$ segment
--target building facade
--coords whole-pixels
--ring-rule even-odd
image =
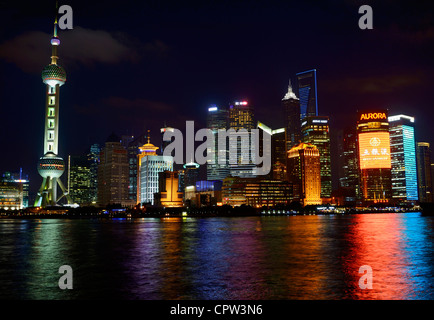
[[[320,155],[318,148],[310,143],[300,143],[299,145],[292,148],[288,153],[288,167],[291,171],[288,171],[288,178],[289,182],[292,186],[292,200],[300,202],[303,206],[310,205],[317,205],[322,204],[321,195]]]
[[[404,115],[388,116],[389,123],[391,158],[391,172],[392,194],[392,200],[399,202],[414,202],[418,201],[417,169],[416,158],[416,145],[415,136],[414,117]]]
[[[23,203],[23,184],[18,182],[10,182],[2,181],[0,184],[0,209],[9,210],[18,210],[24,208]]]
[[[315,145],[319,151],[320,157],[321,190],[321,198],[330,198],[332,190],[331,162],[330,145],[330,141],[329,118],[326,116],[306,116],[301,123],[302,137],[302,142]]]
[[[91,184],[92,180],[91,163],[87,155],[80,156],[69,156],[68,159],[68,190],[71,198],[74,203],[81,205],[91,205],[93,200],[92,195]]]
[[[417,142],[417,166],[418,182],[418,186],[419,202],[433,202],[433,192],[431,174],[431,153],[430,144],[427,142]]]
[[[150,143],[150,139],[148,135],[148,142],[139,148],[139,152],[137,162],[138,167],[137,172],[137,203],[154,205],[154,194],[159,192],[159,173],[165,171],[173,171],[173,166],[174,160],[172,156],[167,156],[157,155],[157,147]]]
[[[158,191],[154,196],[155,204],[160,205],[164,207],[183,207],[183,193],[179,191],[178,187],[179,183],[178,179],[179,177],[177,171],[163,171],[159,173],[159,187]]]
[[[298,82],[298,87],[300,103],[300,110],[301,120],[308,116],[318,116],[317,82],[317,78],[316,69],[306,71],[302,72],[296,74]]]
[[[252,177],[256,176],[255,144],[252,138],[252,131],[255,127],[254,120],[254,113],[253,108],[248,101],[236,101],[229,106],[229,129],[235,130],[229,134],[229,160],[230,176],[248,177]]]
[[[269,173],[260,177],[277,180],[287,180],[287,168],[286,145],[286,129],[284,128],[272,129],[263,123],[259,121],[257,123],[257,128],[260,129],[259,133],[260,137],[259,141],[260,141],[258,148],[259,148],[259,155],[266,156],[266,154],[270,155],[271,159],[271,167]],[[265,144],[262,138],[264,134],[268,134],[270,136],[271,142],[270,144]]]
[[[390,202],[392,198],[391,181],[391,164],[389,124],[387,114],[387,110],[368,110],[358,112],[357,130],[358,136],[358,145],[360,173],[360,182],[361,198],[365,205],[374,204],[386,204]]]
[[[228,177],[223,180],[222,191],[222,204],[234,206],[247,205],[255,207],[273,207],[279,205],[285,205],[289,204],[291,197],[291,189],[288,181],[265,179],[257,177],[253,178],[232,177]]]
[[[100,162],[98,168],[98,204],[102,206],[106,206],[110,204],[120,204],[126,206],[132,205],[128,198],[129,172],[128,174],[129,167],[128,163],[127,150],[122,146],[119,138],[114,135],[110,135],[100,153]]]
[[[12,182],[21,184],[22,194],[22,201],[21,208],[25,208],[29,207],[29,190],[29,179],[27,174],[23,173],[21,167],[19,172],[6,172],[4,173],[2,178],[2,182]]]
[[[207,168],[206,166],[208,180],[222,180],[230,174],[230,170],[228,162],[228,150],[227,143],[219,147],[218,139],[219,135],[218,130],[227,130],[228,126],[228,122],[229,114],[227,109],[219,106],[213,105],[208,108],[207,119],[207,128],[211,130],[213,134],[214,138],[214,143],[210,151],[210,156],[211,160],[207,161]]]
[[[345,189],[346,202],[351,203],[355,203],[357,199],[360,199],[360,186],[358,146],[357,130],[354,126],[343,128],[340,144],[341,143],[340,157],[341,161],[341,175],[339,179],[340,187]]]
[[[88,158],[90,165],[90,180],[89,197],[91,201],[92,206],[93,205],[97,204],[98,200],[98,167],[100,162],[100,158],[101,146],[98,144],[92,144],[89,149]]]
[[[282,104],[284,112],[284,124],[286,135],[286,151],[288,151],[293,147],[297,145],[302,142],[301,140],[300,101],[294,93],[290,81],[287,92],[282,100]]]

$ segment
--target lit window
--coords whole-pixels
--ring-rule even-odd
[[[53,117],[55,114],[54,115],[55,109],[53,108],[48,108],[48,116]]]
[[[49,105],[54,105],[55,103],[55,96],[50,96],[49,99]]]

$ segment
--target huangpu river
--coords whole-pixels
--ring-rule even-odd
[[[377,214],[239,217],[110,219],[0,219],[0,299],[48,300],[103,299],[141,300],[226,300],[309,299],[313,300],[348,299],[407,300],[434,299],[434,217],[425,217],[418,213],[383,214]],[[73,289],[59,289],[59,267],[68,264],[72,269]],[[359,281],[363,274],[358,272],[361,266],[370,266],[372,270],[372,289],[359,287]]]

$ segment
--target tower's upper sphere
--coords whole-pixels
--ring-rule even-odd
[[[42,156],[38,162],[38,171],[41,176],[45,178],[48,177],[55,178],[59,178],[63,173],[65,169],[65,165],[64,160],[60,157],[56,156],[53,152],[48,152],[43,157]]]
[[[42,78],[43,82],[52,86],[57,85],[55,84],[63,85],[66,81],[66,73],[64,69],[60,66],[55,64],[50,64],[45,67],[42,72]]]

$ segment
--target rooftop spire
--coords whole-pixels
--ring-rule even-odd
[[[289,80],[288,91],[285,95],[283,99],[282,100],[296,99],[298,100],[297,96],[295,94],[292,89],[291,80]]]

